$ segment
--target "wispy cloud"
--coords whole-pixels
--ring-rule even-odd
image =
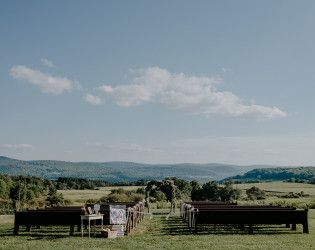
[[[95,105],[99,105],[103,103],[103,101],[100,97],[92,95],[93,94],[88,93],[87,94],[83,96],[83,98],[85,101]]]
[[[44,58],[42,58],[40,59],[42,63],[46,66],[51,67],[49,68],[53,68],[56,66],[53,64],[54,63],[49,60]]]
[[[30,144],[3,144],[3,147],[8,149],[21,150],[32,150],[35,148]]]
[[[230,92],[222,91],[218,91],[215,86],[221,83],[222,79],[219,77],[205,77],[187,76],[183,73],[171,74],[168,70],[157,67],[149,67],[149,68],[138,71],[138,76],[134,77],[131,85],[122,85],[114,87],[107,85],[100,86],[96,90],[104,92],[117,106],[126,107],[138,106],[147,103],[153,103],[165,105],[175,111],[191,114],[214,114],[232,117],[243,117],[260,120],[266,120],[281,117],[285,117],[287,114],[276,107],[267,107],[259,105],[245,105],[239,97]]]
[[[46,73],[42,73],[41,71],[31,69],[23,65],[18,65],[11,68],[10,74],[14,79],[23,80],[27,82],[40,88],[43,93],[60,94],[65,91],[69,91],[75,88],[80,89],[83,87],[76,81],[71,80],[65,77],[55,77],[50,75]]]

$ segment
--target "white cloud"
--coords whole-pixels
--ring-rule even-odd
[[[49,61],[48,59],[42,58],[40,59],[42,63],[46,66],[51,67],[49,68],[53,68],[56,66],[52,63],[54,62]]]
[[[103,103],[102,99],[100,97],[92,95],[92,94],[87,93],[83,98],[85,101],[95,105],[99,105]]]
[[[17,65],[19,66],[14,66],[11,68],[10,75],[15,79],[22,80],[26,81],[31,84],[39,87],[43,93],[61,94],[61,93],[65,91],[69,91],[75,88],[81,89],[82,88],[80,84],[76,81],[69,80],[68,78],[64,77],[54,77],[48,74],[40,72],[41,71],[31,69],[23,65]]]
[[[35,148],[32,145],[28,144],[3,144],[3,147],[8,149],[23,150],[32,150]]]
[[[276,107],[268,107],[257,105],[244,105],[239,97],[230,92],[223,91],[219,91],[214,87],[222,81],[220,77],[205,77],[187,76],[183,73],[176,74],[172,74],[165,69],[157,67],[150,67],[146,69],[138,71],[138,76],[133,78],[133,83],[129,85],[122,85],[115,87],[106,85],[100,86],[97,90],[105,92],[116,105],[124,107],[138,106],[144,103],[152,103],[163,104],[175,111],[191,114],[215,114],[233,117],[243,117],[260,120],[266,120],[279,117],[285,117],[287,114]]]

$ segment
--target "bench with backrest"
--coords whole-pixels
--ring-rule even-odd
[[[26,226],[27,231],[31,231],[31,226],[39,226],[37,227],[48,225],[70,225],[70,235],[73,235],[74,230],[74,226],[77,225],[79,231],[81,226],[81,220],[80,215],[83,215],[82,206],[55,206],[47,207],[47,205],[44,209],[40,209],[32,210],[29,209],[25,212],[15,212],[15,219],[14,234],[18,235],[19,231],[20,225]],[[113,203],[109,203],[101,204],[99,213],[104,214],[104,224],[109,224],[110,216],[110,205],[126,205],[126,212],[127,218],[126,229],[127,233],[131,231],[131,228],[134,228],[144,217],[144,206],[143,202],[117,202]],[[93,211],[94,204],[88,204],[86,208],[91,207]],[[88,223],[85,220],[84,223]],[[99,220],[97,224],[100,224]]]
[[[80,210],[61,211],[55,210],[45,211],[45,208],[40,210],[19,211],[15,211],[14,234],[17,235],[19,234],[19,230],[21,225],[26,226],[27,230],[30,231],[32,225],[33,226],[58,225],[66,225],[70,226],[70,235],[73,235],[75,225],[80,226],[81,222],[80,216],[84,213]]]
[[[270,209],[266,208],[262,209],[257,208],[225,209],[224,208],[218,209],[211,209],[207,210],[195,208],[192,215],[193,220],[192,224],[197,232],[198,225],[203,224],[235,224],[242,225],[246,224],[249,225],[249,232],[253,234],[253,224],[293,224],[292,229],[295,230],[296,228],[296,224],[303,224],[303,233],[308,233],[308,223],[307,216],[308,210],[299,210],[287,208],[276,208]]]
[[[307,210],[297,210],[293,207],[286,207],[266,205],[260,205],[252,206],[248,205],[242,206],[237,206],[229,204],[207,204],[204,202],[195,202],[192,204],[183,203],[181,206],[185,212],[182,216],[183,220],[188,220],[188,226],[191,230],[194,226],[196,233],[198,224],[237,224],[242,229],[244,229],[244,224],[249,224],[249,233],[253,233],[252,224],[285,224],[290,228],[289,224],[292,224],[292,229],[296,231],[296,224],[303,224],[303,233],[308,233],[307,214]]]
[[[257,205],[249,206],[251,205],[247,205],[245,206],[213,206],[209,207],[201,206],[194,206],[194,209],[189,211],[191,213],[195,213],[196,209],[200,212],[199,213],[202,211],[209,211],[218,210],[222,211],[229,210],[237,211],[244,210],[266,210],[270,211],[277,210],[277,211],[282,210],[296,210],[296,208],[294,207],[283,207],[279,206],[263,205]],[[242,229],[244,229],[244,224],[246,223],[239,223],[239,227]],[[195,215],[190,214],[189,217],[191,219],[195,217]],[[293,224],[292,223],[292,228],[294,229],[297,227]],[[288,224],[287,222],[286,225],[289,229],[290,225],[289,222]],[[192,225],[192,223],[189,224]]]
[[[184,201],[180,201],[180,214],[181,218],[185,221],[187,217],[189,209],[193,206],[207,206],[205,207],[212,206],[219,206],[217,205],[226,206],[236,206],[237,204],[237,202],[221,201],[188,201],[190,202]]]

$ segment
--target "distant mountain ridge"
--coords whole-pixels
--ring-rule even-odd
[[[40,160],[26,161],[8,158],[4,156],[0,156],[0,174],[15,175],[28,175],[52,179],[56,179],[59,177],[70,177],[83,178],[108,181],[133,181],[141,179],[163,179],[169,176],[175,176],[182,179],[191,180],[195,179],[201,182],[204,182],[212,180],[218,180],[237,175],[241,175],[251,170],[262,167],[267,168],[273,168],[277,166],[265,166],[260,165],[244,166],[212,163],[202,164],[185,163],[179,164],[146,164],[130,162],[73,162],[49,160]]]

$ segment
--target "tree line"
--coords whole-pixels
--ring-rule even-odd
[[[58,194],[56,190],[75,189],[79,190],[90,189],[97,189],[98,187],[113,186],[141,186],[146,184],[146,180],[142,180],[131,182],[111,182],[94,180],[90,180],[82,178],[60,177],[58,179],[54,180],[32,176],[25,176],[21,175],[17,176],[4,175],[0,175],[0,209],[8,209],[39,206],[48,205],[62,202],[68,204],[72,201],[63,199],[62,194]]]
[[[55,204],[71,204],[71,200],[65,200],[62,195],[56,190],[73,189],[98,189],[98,187],[111,186],[145,186],[148,180],[140,180],[132,182],[110,182],[95,180],[90,180],[82,178],[60,177],[56,180],[52,180],[33,176],[18,176],[0,175],[0,209],[7,209],[40,206]],[[189,200],[220,200],[225,201],[239,198],[241,191],[233,188],[233,182],[229,181],[222,184],[218,184],[212,181],[202,184],[195,180],[190,181],[173,177],[167,178],[173,180],[175,185],[176,199]],[[110,194],[102,197],[96,201],[103,202],[126,201],[138,201],[143,199],[145,195],[145,187],[132,191],[127,191],[122,188],[112,190]],[[170,201],[172,196],[171,191],[167,186],[159,186],[150,191],[151,202],[160,201]]]

